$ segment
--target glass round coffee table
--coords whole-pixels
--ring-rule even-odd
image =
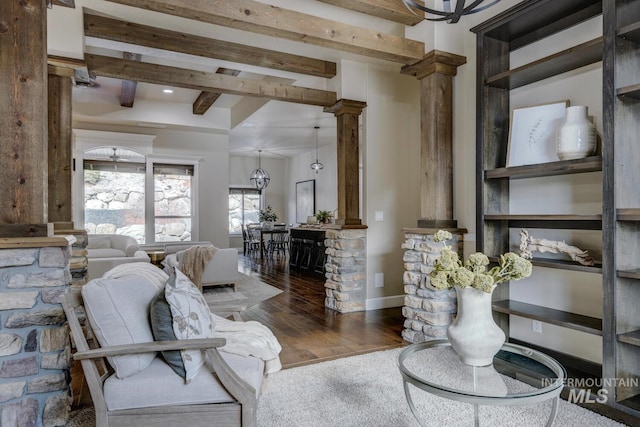
[[[409,384],[434,395],[461,402],[473,404],[475,426],[479,426],[479,412],[478,405],[526,405],[553,399],[552,409],[546,425],[551,426],[555,418],[560,394],[566,377],[566,371],[557,361],[541,352],[518,345],[505,343],[501,349],[500,356],[529,366],[537,373],[536,377],[540,382],[536,385],[527,384],[502,376],[493,365],[481,367],[474,367],[464,364],[459,358],[446,339],[441,339],[410,345],[401,352],[398,358],[399,369],[402,375],[405,393],[410,409],[420,424],[424,426],[411,394]]]

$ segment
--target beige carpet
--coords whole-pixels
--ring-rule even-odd
[[[257,427],[420,427],[409,409],[403,389],[402,380],[396,360],[401,349],[394,349],[288,369],[269,375],[265,389],[260,399],[257,414]],[[473,426],[473,414],[472,405],[453,401],[428,394],[411,386],[419,414],[425,425],[456,427]],[[550,413],[550,402],[521,406],[480,406],[480,426],[503,427],[525,427],[544,426]],[[621,427],[624,425],[561,399],[554,427]],[[91,427],[95,425],[93,408],[74,413],[67,427]],[[504,381],[526,390],[529,386],[506,377]]]
[[[270,298],[282,293],[282,291],[257,279],[240,272],[240,279],[237,283],[237,292],[234,292],[232,287],[204,287],[203,293],[208,304],[214,310],[217,303],[225,306],[239,304],[244,305],[248,308]]]

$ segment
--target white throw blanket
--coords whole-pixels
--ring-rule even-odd
[[[255,321],[241,322],[232,321],[211,313],[215,324],[215,337],[226,338],[226,345],[218,350],[244,356],[253,356],[265,361],[265,374],[276,372],[282,368],[279,358],[279,354],[282,348],[280,344],[269,328]],[[163,270],[149,263],[140,262],[123,264],[115,267],[104,274],[103,278],[119,278],[132,275],[142,276],[154,283],[160,291],[164,289],[165,284],[169,277]]]
[[[215,337],[226,338],[226,345],[218,349],[221,351],[246,356],[253,356],[259,358],[265,362],[265,372],[267,374],[279,371],[282,367],[279,357],[279,354],[282,349],[280,344],[269,328],[256,321],[239,322],[226,319],[212,313],[212,315],[215,325]]]

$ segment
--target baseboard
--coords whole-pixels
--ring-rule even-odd
[[[387,308],[400,307],[404,305],[404,295],[397,295],[393,296],[385,297],[366,299],[365,302],[365,310],[367,311]]]

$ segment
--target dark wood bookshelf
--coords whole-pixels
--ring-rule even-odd
[[[640,99],[640,84],[636,84],[632,85],[619,88],[616,91],[617,96],[622,98],[627,97],[635,99]]]
[[[587,158],[538,164],[509,167],[485,170],[485,179],[500,179],[504,178],[517,179],[552,176],[581,173],[593,172],[602,170],[602,158],[599,156],[592,156]]]
[[[626,278],[640,280],[640,269],[635,269],[633,270],[618,270],[616,274],[618,278]]]
[[[640,209],[636,208],[621,208],[616,210],[617,221],[640,221]]]
[[[534,258],[529,260],[533,266],[537,266],[541,267],[584,272],[588,273],[601,274],[602,272],[602,266],[601,262],[597,262],[592,266],[586,266],[574,261],[568,260],[544,258]],[[499,262],[499,257],[495,256],[489,258],[490,262],[497,265]]]
[[[512,300],[502,300],[493,302],[493,310],[501,313],[515,315],[579,331],[600,336],[602,335],[602,320],[598,318],[587,316],[577,314]]]
[[[600,37],[595,39],[570,48],[533,62],[498,74],[485,79],[488,86],[505,89],[514,89],[523,86],[569,71],[601,61],[602,57],[603,39]]]
[[[640,346],[640,330],[636,330],[631,332],[620,334],[617,337],[618,341],[622,342],[636,346]]]
[[[570,215],[552,214],[530,215],[494,214],[484,215],[484,221],[507,221],[510,228],[538,228],[561,229],[592,230],[602,230],[602,215]]]
[[[602,5],[600,0],[525,0],[517,5],[501,13],[470,30],[475,33],[483,32],[486,37],[502,41],[508,42],[509,50],[513,51],[527,45],[543,39],[562,30],[599,15],[602,13]],[[535,9],[535,13],[530,12]]]
[[[636,43],[640,43],[640,22],[635,22],[635,23],[622,27],[618,30],[617,35],[618,37],[635,42]]]

